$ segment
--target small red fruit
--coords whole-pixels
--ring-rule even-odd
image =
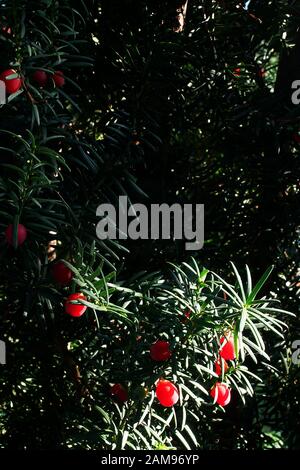
[[[119,401],[119,402],[124,403],[128,400],[128,392],[122,384],[118,383],[114,385],[113,385],[110,390],[110,394]]]
[[[62,71],[56,71],[53,75],[52,77],[55,84],[57,88],[63,87],[65,83],[65,80],[64,75]]]
[[[82,304],[72,304],[71,301],[80,300],[87,300],[87,298],[81,293],[75,293],[70,295],[67,299],[65,303],[65,313],[66,313],[74,317],[78,317],[82,316],[87,309],[87,306],[86,306]]]
[[[218,358],[218,359],[215,363],[215,371],[218,376],[221,376],[222,374],[222,364],[223,366],[224,373],[226,373],[229,367],[227,363],[224,359],[220,358]]]
[[[172,353],[169,348],[170,348],[170,345],[168,341],[157,340],[155,343],[151,345],[150,350],[150,355],[152,360],[157,361],[165,361],[169,359],[171,357]]]
[[[221,347],[219,351],[221,357],[226,360],[233,360],[236,358],[234,344],[234,339],[232,335],[224,337],[223,336],[220,340]]]
[[[7,93],[12,94],[12,93],[16,93],[21,88],[22,84],[22,80],[18,77],[10,79],[9,76],[17,74],[16,70],[10,69],[9,69],[1,73],[0,78],[5,84]]]
[[[299,133],[294,133],[293,135],[293,139],[296,143],[300,143],[300,137]]]
[[[40,87],[44,87],[46,84],[48,80],[48,77],[45,71],[41,70],[36,70],[32,76],[33,81],[37,83]]]
[[[217,382],[211,390],[210,393],[211,397],[216,400],[216,401],[220,406],[224,406],[228,405],[231,399],[231,391],[227,385],[228,384]]]
[[[185,324],[189,320],[191,315],[191,311],[189,310],[185,310],[183,313],[183,315],[181,319],[181,322]]]
[[[25,241],[27,237],[27,230],[25,226],[21,224],[18,224],[17,233],[17,246],[21,246]],[[8,244],[12,246],[13,246],[13,224],[11,224],[6,228],[5,235]]]
[[[260,68],[258,72],[258,76],[261,78],[264,78],[265,77],[267,73],[265,69],[264,68]]]
[[[64,262],[60,261],[59,261],[52,266],[52,268],[51,272],[54,279],[57,283],[62,285],[64,286],[68,285],[71,281],[73,277],[73,272],[66,266]]]
[[[167,380],[161,379],[158,383],[156,389],[156,395],[161,405],[165,407],[171,407],[177,403],[179,398],[179,393],[177,387],[171,382]]]
[[[2,31],[4,34],[11,35],[12,33],[12,29],[8,26],[4,26],[3,28],[2,26]]]
[[[236,77],[240,77],[241,75],[241,68],[235,68],[233,72],[233,75]]]

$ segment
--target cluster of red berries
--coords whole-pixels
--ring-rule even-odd
[[[229,367],[226,361],[229,360],[233,360],[236,358],[235,353],[234,340],[231,334],[230,336],[222,337],[220,341],[221,346],[219,351],[220,357],[215,363],[215,371],[220,377],[222,374],[222,369],[226,373]],[[175,405],[179,398],[178,390],[172,382],[162,379],[158,383],[156,389],[156,395],[159,401],[163,406],[167,407]],[[150,346],[150,356],[153,361],[166,361],[171,357],[172,353],[170,349],[170,345],[168,341],[158,340]],[[215,402],[222,406],[228,405],[231,399],[231,391],[226,383],[217,382],[210,391],[210,395],[214,398]]]
[[[48,82],[52,80],[53,80],[54,83],[56,87],[60,88],[64,86],[65,82],[65,80],[64,75],[62,71],[55,71],[54,74],[48,75],[45,71],[41,70],[36,70],[32,76],[33,81],[39,85],[41,87],[45,87]]]
[[[71,302],[83,300],[86,301],[87,297],[82,293],[74,293],[69,295],[65,302],[65,313],[73,317],[80,317],[84,314],[87,309],[87,306],[79,303],[73,303]],[[63,261],[59,261],[52,266],[51,273],[56,283],[62,286],[66,286],[69,285],[73,278],[73,273],[66,265]]]
[[[220,342],[221,346],[219,351],[220,357],[215,363],[215,370],[218,376],[222,376],[222,371],[226,373],[229,367],[226,361],[229,360],[233,360],[236,358],[235,353],[234,340],[231,334],[221,338]],[[179,394],[177,387],[171,382],[161,378],[156,385],[156,395],[162,406],[169,407],[173,406],[178,402]],[[150,346],[150,356],[152,360],[161,362],[166,361],[171,357],[170,342],[162,340],[158,340]],[[211,389],[210,394],[215,401],[217,403],[222,406],[228,405],[231,399],[231,391],[226,383],[218,382]],[[125,388],[120,384],[115,384],[111,389],[111,393],[118,401],[123,403],[128,400],[128,394]]]
[[[82,316],[87,309],[86,305],[71,303],[74,301],[87,300],[85,295],[81,293],[75,293],[70,295],[69,295],[65,303],[65,312],[70,315],[74,317],[78,317]],[[67,286],[71,281],[73,277],[72,271],[66,266],[64,262],[60,261],[53,265],[51,272],[54,279],[57,283],[63,286]],[[25,226],[21,224],[18,224],[17,231],[17,246],[21,246],[27,238],[27,230]],[[8,244],[12,246],[14,245],[13,234],[13,224],[10,224],[6,229],[5,234],[6,240]]]
[[[178,401],[179,397],[179,392],[177,388],[173,383],[169,381],[164,379],[159,379],[156,385],[156,395],[161,405],[165,407],[171,407],[175,405]],[[112,397],[116,399],[120,403],[125,403],[129,397],[127,389],[120,383],[115,383],[110,389],[110,393]]]
[[[2,33],[7,35],[11,35],[12,33],[12,29],[8,26],[3,26],[1,29]]]
[[[65,83],[65,79],[64,75],[62,71],[56,71],[51,75],[42,70],[36,70],[32,76],[33,81],[41,87],[45,87],[48,81],[52,80],[57,88],[63,87]],[[7,93],[11,94],[15,93],[21,89],[23,83],[23,79],[19,75],[14,69],[10,69],[3,71],[0,75],[0,80],[5,83]]]
[[[158,399],[162,406],[169,407],[174,406],[177,402],[179,398],[179,393],[177,387],[173,383],[169,381],[164,379],[160,379],[157,383],[156,388],[156,395]],[[151,345],[150,350],[150,356],[152,360],[157,361],[167,361],[171,357],[172,353],[170,349],[170,345],[168,341],[159,340]],[[128,392],[122,384],[118,383],[111,387],[110,391],[111,395],[121,403],[125,403],[128,399]]]
[[[65,312],[70,315],[74,317],[79,317],[83,315],[87,309],[86,305],[71,303],[74,301],[87,300],[86,296],[81,293],[75,293],[70,295],[69,295],[65,303]],[[66,266],[64,262],[60,261],[53,265],[51,272],[54,279],[56,283],[66,287],[71,281],[73,277],[73,272]],[[18,224],[17,231],[17,246],[21,246],[27,238],[27,230],[25,226],[21,224]],[[5,231],[5,237],[7,242],[10,246],[14,246],[13,233],[13,224],[10,224]]]
[[[267,71],[263,68],[259,68],[257,74],[260,78],[264,78],[267,74]],[[236,77],[240,77],[242,72],[242,69],[239,67],[235,68],[234,67],[233,74]]]
[[[222,368],[225,374],[228,369],[228,365],[226,361],[235,359],[235,350],[233,336],[221,337],[220,342],[221,346],[219,351],[220,357],[215,363],[215,370],[218,376],[222,375]],[[156,395],[162,406],[169,407],[173,406],[178,402],[179,394],[177,387],[171,382],[161,378],[156,385]],[[172,353],[169,341],[158,340],[150,346],[150,356],[152,360],[159,362],[167,361],[171,357]],[[79,317],[83,315],[87,309],[87,306],[79,303],[71,303],[74,301],[87,300],[86,296],[81,293],[70,294],[65,302],[65,312],[73,317]],[[52,275],[55,281],[62,286],[66,286],[72,281],[73,273],[62,260],[53,265],[52,270]],[[210,394],[219,405],[225,406],[231,401],[231,392],[226,383],[217,382],[211,390]],[[128,400],[128,392],[123,385],[117,383],[111,387],[111,395],[116,398],[119,402],[124,403]],[[27,230],[24,225],[19,224],[17,230],[17,242],[18,246],[22,245],[25,241],[27,237]],[[13,245],[13,226],[11,223],[5,231],[6,239],[9,245]],[[191,315],[184,315],[187,319]]]
[[[229,335],[220,339],[221,346],[219,352],[220,356],[215,363],[215,371],[218,376],[222,376],[222,371],[226,373],[229,367],[226,361],[229,360],[234,360],[236,357],[235,353],[234,340],[233,336]],[[227,384],[221,382],[217,382],[211,389],[210,394],[215,401],[217,403],[221,406],[225,406],[229,404],[231,399],[231,391]]]
[[[228,370],[228,365],[226,361],[235,359],[234,337],[230,336],[222,337],[220,341],[221,346],[219,351],[220,357],[215,363],[215,372],[220,376]],[[177,387],[171,382],[161,378],[156,385],[156,395],[162,406],[169,407],[173,406],[178,402],[179,394]],[[169,341],[158,340],[150,346],[150,356],[152,360],[159,362],[167,361],[171,357],[172,353]],[[79,303],[71,303],[75,301],[87,300],[86,296],[81,293],[70,294],[65,302],[65,312],[73,317],[81,317],[87,309],[87,306]],[[55,281],[62,286],[66,286],[72,281],[73,273],[62,260],[53,265],[52,270],[52,275]],[[210,395],[214,398],[215,402],[222,406],[226,406],[231,401],[231,392],[226,383],[217,382],[210,391]],[[125,403],[128,399],[128,392],[122,384],[117,383],[111,387],[111,395],[121,403]],[[27,237],[27,230],[24,225],[19,224],[17,230],[17,242],[18,246],[22,245],[25,241]],[[8,244],[13,245],[13,226],[11,223],[6,229],[5,234]],[[185,316],[186,321],[190,316],[190,311]]]

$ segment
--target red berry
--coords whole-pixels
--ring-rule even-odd
[[[265,77],[267,73],[265,69],[264,68],[260,68],[258,72],[258,76],[262,78],[263,78]]]
[[[9,76],[17,74],[16,70],[11,69],[9,69],[1,73],[0,78],[5,84],[7,93],[11,94],[16,92],[20,89],[22,85],[22,81],[19,77],[10,79]]]
[[[2,31],[4,34],[11,35],[12,33],[12,29],[8,26],[4,26],[3,28],[2,26]]]
[[[189,320],[191,315],[191,311],[190,310],[185,310],[187,311],[184,311],[182,319],[181,317],[181,322],[185,324]]]
[[[222,374],[222,364],[223,366],[224,373],[226,373],[229,367],[227,363],[224,359],[220,358],[215,362],[215,371],[217,375],[221,376]]]
[[[17,233],[17,246],[21,246],[25,241],[27,237],[27,230],[24,225],[20,224],[18,224]],[[13,226],[11,223],[6,229],[5,233],[6,239],[9,245],[13,246]]]
[[[51,272],[54,279],[58,284],[60,284],[64,286],[68,285],[71,281],[73,277],[73,272],[61,261],[59,261],[52,266],[52,268]]]
[[[44,87],[46,84],[48,80],[48,77],[45,71],[41,70],[36,70],[32,76],[32,78],[40,87]]]
[[[212,398],[216,399],[216,404],[217,402],[220,406],[224,406],[228,405],[231,399],[231,391],[227,385],[223,383],[217,382],[212,389],[211,388],[210,394]]]
[[[233,360],[236,358],[234,344],[234,339],[232,335],[224,337],[223,336],[220,340],[221,347],[219,351],[221,357],[226,360]]]
[[[62,71],[56,71],[53,75],[52,77],[54,82],[57,88],[58,87],[63,87],[65,83],[65,80],[64,75]]]
[[[293,135],[293,139],[296,143],[300,143],[300,137],[299,133],[294,133]]]
[[[161,405],[166,407],[170,407],[176,404],[179,398],[179,393],[177,387],[171,382],[167,380],[161,379],[158,383],[156,389],[156,395]]]
[[[241,69],[239,68],[235,68],[233,72],[233,75],[237,77],[239,77],[241,74]]]
[[[74,304],[70,303],[71,301],[78,300],[87,300],[87,298],[81,293],[75,293],[70,295],[67,299],[65,303],[65,313],[66,313],[74,317],[78,317],[82,316],[87,309],[87,306],[86,306],[82,304]]]
[[[155,343],[151,345],[150,350],[150,355],[152,360],[157,361],[165,361],[169,359],[171,357],[172,353],[169,348],[170,348],[170,345],[168,341],[157,340]]]
[[[128,392],[124,386],[119,383],[113,385],[110,390],[110,394],[114,397],[120,402],[123,403],[127,401],[128,399]]]

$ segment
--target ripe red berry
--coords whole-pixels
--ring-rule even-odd
[[[44,87],[46,84],[48,80],[48,77],[45,71],[41,70],[36,70],[32,76],[33,81],[37,83],[40,87]]]
[[[262,78],[263,78],[265,77],[267,73],[265,69],[264,68],[260,68],[258,72],[258,76]]]
[[[150,355],[152,360],[157,361],[165,361],[169,359],[171,357],[172,353],[169,348],[170,348],[170,345],[168,341],[157,340],[155,343],[151,345],[150,350]]]
[[[224,373],[226,373],[229,367],[227,363],[224,359],[220,358],[218,358],[218,359],[215,363],[215,371],[217,375],[221,376],[222,374],[222,364],[223,366]]]
[[[232,335],[224,337],[223,336],[220,340],[221,347],[219,351],[221,357],[226,360],[233,360],[236,358],[234,344],[234,339]]]
[[[294,133],[293,135],[293,139],[296,143],[300,143],[300,137],[299,133]]]
[[[21,88],[22,84],[22,80],[18,77],[10,79],[9,76],[17,74],[17,72],[16,71],[12,69],[8,69],[1,73],[0,78],[5,84],[7,93],[12,94],[12,93],[16,93]]]
[[[64,75],[62,71],[56,71],[53,75],[52,77],[55,84],[57,88],[63,87],[65,83],[65,80]]]
[[[241,68],[235,68],[233,72],[233,75],[237,77],[239,77],[241,74]]]
[[[17,246],[21,246],[25,241],[27,237],[27,230],[25,226],[21,224],[18,224],[17,233]],[[5,235],[8,244],[12,246],[13,246],[13,225],[11,224],[6,228]]]
[[[4,26],[3,28],[2,26],[2,31],[4,34],[11,35],[12,33],[12,29],[8,26]]]
[[[73,272],[66,266],[64,262],[60,261],[59,261],[52,266],[51,272],[54,279],[57,283],[62,285],[64,286],[68,285],[71,281],[73,277]]]
[[[174,405],[178,402],[179,397],[179,393],[177,387],[171,382],[167,380],[161,379],[158,383],[156,389],[156,395],[161,405],[166,407],[170,407]]]
[[[216,401],[220,406],[224,406],[228,405],[231,399],[231,391],[227,385],[228,384],[217,382],[211,390],[210,393],[211,397],[216,400]]]
[[[181,322],[185,324],[189,320],[191,315],[191,311],[189,310],[185,310],[181,319]]]
[[[81,293],[75,293],[70,295],[67,299],[65,303],[65,313],[66,313],[74,317],[78,317],[82,316],[87,309],[87,306],[86,306],[82,304],[74,304],[70,303],[71,301],[78,300],[87,300],[87,298]]]
[[[122,384],[118,383],[114,385],[113,385],[110,390],[110,394],[119,401],[119,402],[124,403],[128,400],[128,392],[124,386]]]

